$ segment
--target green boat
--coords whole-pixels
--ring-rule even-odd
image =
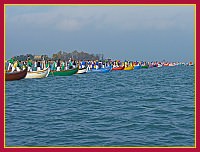
[[[78,67],[76,68],[67,70],[55,71],[50,71],[49,75],[52,76],[70,76],[76,73],[77,73],[77,72],[79,68]]]
[[[146,68],[147,70],[148,66],[149,65],[142,65],[141,68]]]

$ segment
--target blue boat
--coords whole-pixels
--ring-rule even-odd
[[[109,67],[97,69],[93,69],[87,71],[89,72],[97,72],[106,73],[111,71],[112,70],[112,66],[109,66]]]
[[[141,69],[141,65],[135,65],[134,68],[134,70]]]

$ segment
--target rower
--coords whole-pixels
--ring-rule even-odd
[[[29,56],[28,56],[27,60],[28,64],[27,62],[28,67],[28,71],[32,71],[32,62]]]
[[[14,57],[13,57],[9,60],[8,61],[9,65],[8,63],[8,69],[9,71],[11,67],[12,68],[15,61]]]
[[[81,64],[83,69],[84,67],[85,69],[86,64],[87,63],[83,60]]]
[[[13,66],[12,67],[12,72],[14,72],[17,67],[17,61],[15,61]]]
[[[40,62],[38,60],[37,65],[37,71],[40,71],[41,70],[40,66]]]
[[[50,67],[50,61],[48,60],[47,59],[45,67],[48,68]]]
[[[98,69],[98,64],[99,64],[97,60],[96,62],[96,69]]]
[[[57,71],[60,71],[60,59],[58,59],[57,66]]]
[[[65,62],[63,61],[61,65],[62,65],[61,68],[62,71],[65,70]]]
[[[19,71],[20,71],[20,69],[22,66],[21,61],[18,61],[17,59],[17,65],[16,70]]]
[[[54,61],[53,66],[53,71],[55,71],[57,67],[57,65],[56,61]]]
[[[69,62],[69,69],[72,69],[73,68],[73,64],[71,60]]]

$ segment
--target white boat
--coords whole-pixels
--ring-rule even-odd
[[[176,65],[172,63],[170,63],[170,64],[168,65],[172,67]]]
[[[47,69],[36,71],[28,71],[26,77],[24,78],[43,78],[47,77],[50,71],[50,68],[45,68]]]
[[[87,72],[87,68],[81,68],[83,69],[79,69],[77,73],[78,74],[82,74]]]
[[[157,68],[158,67],[162,67],[162,64],[158,64]]]
[[[193,62],[189,62],[189,66],[194,66]]]

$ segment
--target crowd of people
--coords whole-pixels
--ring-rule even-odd
[[[76,67],[79,61],[73,60],[71,58],[67,61],[61,61],[59,58],[57,61],[45,60],[38,60],[32,61],[29,56],[26,61],[21,61],[17,60],[13,57],[7,61],[7,71],[11,71],[11,72],[15,71],[19,71],[25,69],[27,66],[29,72],[30,71],[37,71],[42,70],[49,67],[51,70],[55,71],[66,70],[71,69]]]
[[[10,71],[19,71],[25,69],[27,66],[29,72],[30,71],[37,71],[42,70],[49,67],[51,71],[58,71],[72,69],[78,66],[79,66],[79,69],[88,68],[88,70],[94,69],[98,69],[107,67],[112,66],[113,68],[118,67],[122,67],[122,66],[126,67],[131,66],[135,66],[139,65],[142,66],[155,67],[165,65],[163,66],[168,66],[178,64],[180,63],[176,62],[178,63],[160,62],[142,62],[134,61],[136,62],[126,60],[123,62],[122,62],[119,60],[112,61],[110,60],[103,60],[105,61],[97,60],[94,61],[90,60],[85,61],[83,60],[75,60],[71,58],[67,61],[63,61],[59,59],[55,61],[49,60],[40,60],[32,61],[28,55],[28,57],[26,61],[21,61],[17,60],[13,57],[7,61],[7,70]]]

